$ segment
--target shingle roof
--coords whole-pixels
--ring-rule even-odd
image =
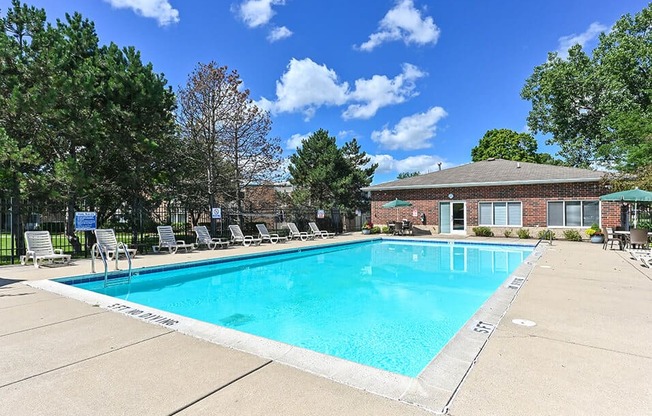
[[[366,191],[398,189],[434,188],[447,187],[492,186],[527,184],[564,183],[581,182],[595,182],[600,180],[606,172],[577,168],[522,162],[518,162],[501,159],[488,159],[490,160],[476,162],[413,177],[383,183],[363,188]]]

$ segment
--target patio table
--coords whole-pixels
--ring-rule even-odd
[[[625,244],[622,245],[623,249],[629,243],[630,235],[630,231],[621,230],[619,231],[617,230],[613,232],[614,234],[621,237],[626,240],[623,241]],[[652,232],[648,232],[647,234],[648,238],[648,242],[652,242]]]

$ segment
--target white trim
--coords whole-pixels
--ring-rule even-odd
[[[531,180],[519,181],[482,182],[459,183],[441,184],[418,185],[390,186],[380,186],[382,185],[361,188],[362,191],[368,191],[370,192],[388,190],[419,189],[448,188],[474,187],[495,186],[523,185],[544,184],[574,183],[591,182],[598,182],[602,180],[602,178],[580,178],[576,179]]]
[[[467,218],[467,204],[465,200],[439,200],[438,203],[439,218],[438,219],[439,234],[448,235],[467,235],[467,228],[468,224],[466,220]],[[456,204],[454,203],[459,203],[463,204],[464,214],[463,212],[464,228],[461,230],[454,230],[453,225],[453,209],[452,204]],[[441,232],[441,204],[450,204],[450,232],[446,233]]]

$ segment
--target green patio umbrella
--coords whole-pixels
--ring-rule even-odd
[[[611,193],[606,195],[600,196],[600,200],[605,201],[628,202],[634,202],[634,229],[637,225],[637,202],[652,202],[652,192],[642,190],[637,187],[637,188],[629,190]]]
[[[389,202],[382,205],[383,208],[396,208],[397,220],[398,222],[398,209],[399,207],[403,207],[412,206],[412,203],[411,203],[407,201],[399,200],[398,198],[394,200]]]

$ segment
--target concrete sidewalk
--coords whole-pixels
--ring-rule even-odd
[[[89,264],[81,261],[75,266],[38,270],[13,266],[0,268],[0,414],[17,415],[59,414],[194,415],[212,414],[229,415],[331,415],[335,414],[412,415],[431,414],[423,409],[346,386],[272,361],[214,344],[22,284],[18,281],[89,272]],[[599,244],[555,242],[540,259],[505,316],[488,341],[450,405],[450,415],[578,415],[648,414],[652,406],[652,332],[652,272],[639,266],[622,251],[603,251]],[[140,266],[286,248],[281,245],[188,254],[145,256],[135,261]],[[511,322],[518,317],[538,323],[533,327],[517,326]],[[360,237],[338,238],[342,242]]]

